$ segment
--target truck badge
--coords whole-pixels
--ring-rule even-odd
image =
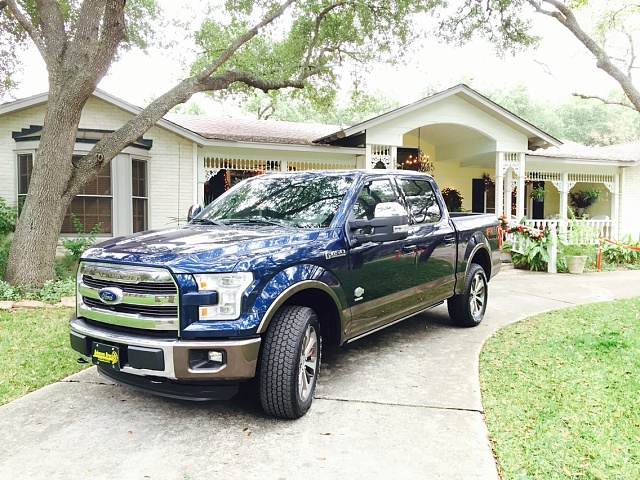
[[[325,259],[329,259],[341,257],[346,256],[346,250],[342,249],[338,250],[325,252]]]
[[[109,287],[98,290],[98,296],[102,302],[108,305],[115,305],[121,303],[123,296],[123,292],[120,288],[114,287]]]

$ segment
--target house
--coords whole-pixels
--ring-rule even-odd
[[[597,188],[601,193],[599,201],[589,208],[590,222],[598,222],[611,238],[627,233],[638,236],[640,224],[634,212],[640,211],[640,150],[638,145],[586,149],[571,148],[466,86],[460,85],[346,129],[332,126],[256,120],[228,119],[169,114],[115,158],[96,181],[75,199],[70,209],[87,228],[101,222],[101,235],[117,236],[139,231],[166,227],[184,222],[188,208],[192,203],[206,203],[243,178],[270,171],[389,168],[420,169],[434,175],[441,188],[455,189],[463,199],[462,209],[506,214],[519,219],[525,216],[541,227],[565,221],[571,193]],[[19,204],[27,191],[30,172],[37,151],[48,94],[44,94],[0,105],[0,195],[10,204]],[[106,133],[120,127],[141,109],[97,89],[84,108],[76,139],[75,154],[82,155]],[[535,186],[547,191],[542,203],[534,202],[529,194]],[[63,227],[63,235],[76,233],[69,215]]]

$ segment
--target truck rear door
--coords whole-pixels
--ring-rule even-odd
[[[397,180],[411,215],[411,226],[409,237],[405,240],[416,247],[416,276],[417,296],[416,300],[419,304],[427,306],[451,297],[454,291],[457,254],[457,233],[447,213],[445,206],[440,204],[437,198],[432,180],[428,178],[420,179],[413,177],[401,178]]]

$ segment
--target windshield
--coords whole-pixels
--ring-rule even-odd
[[[194,221],[198,222],[209,221],[220,224],[251,223],[270,225],[279,225],[302,228],[329,227],[346,193],[353,182],[352,178],[339,175],[327,175],[309,176],[280,174],[282,175],[262,175],[241,184],[228,194],[216,200],[205,209]]]

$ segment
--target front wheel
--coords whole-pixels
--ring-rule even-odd
[[[261,403],[266,413],[278,417],[292,419],[299,418],[307,412],[311,405],[318,377],[321,359],[321,335],[318,317],[311,308],[297,306],[287,306],[281,308],[275,315],[267,330],[260,356],[259,386]]]
[[[485,272],[481,266],[473,263],[470,267],[466,277],[464,290],[462,294],[453,296],[447,302],[449,315],[455,325],[466,327],[471,327],[479,325],[483,319],[486,310],[488,297],[488,284]]]

